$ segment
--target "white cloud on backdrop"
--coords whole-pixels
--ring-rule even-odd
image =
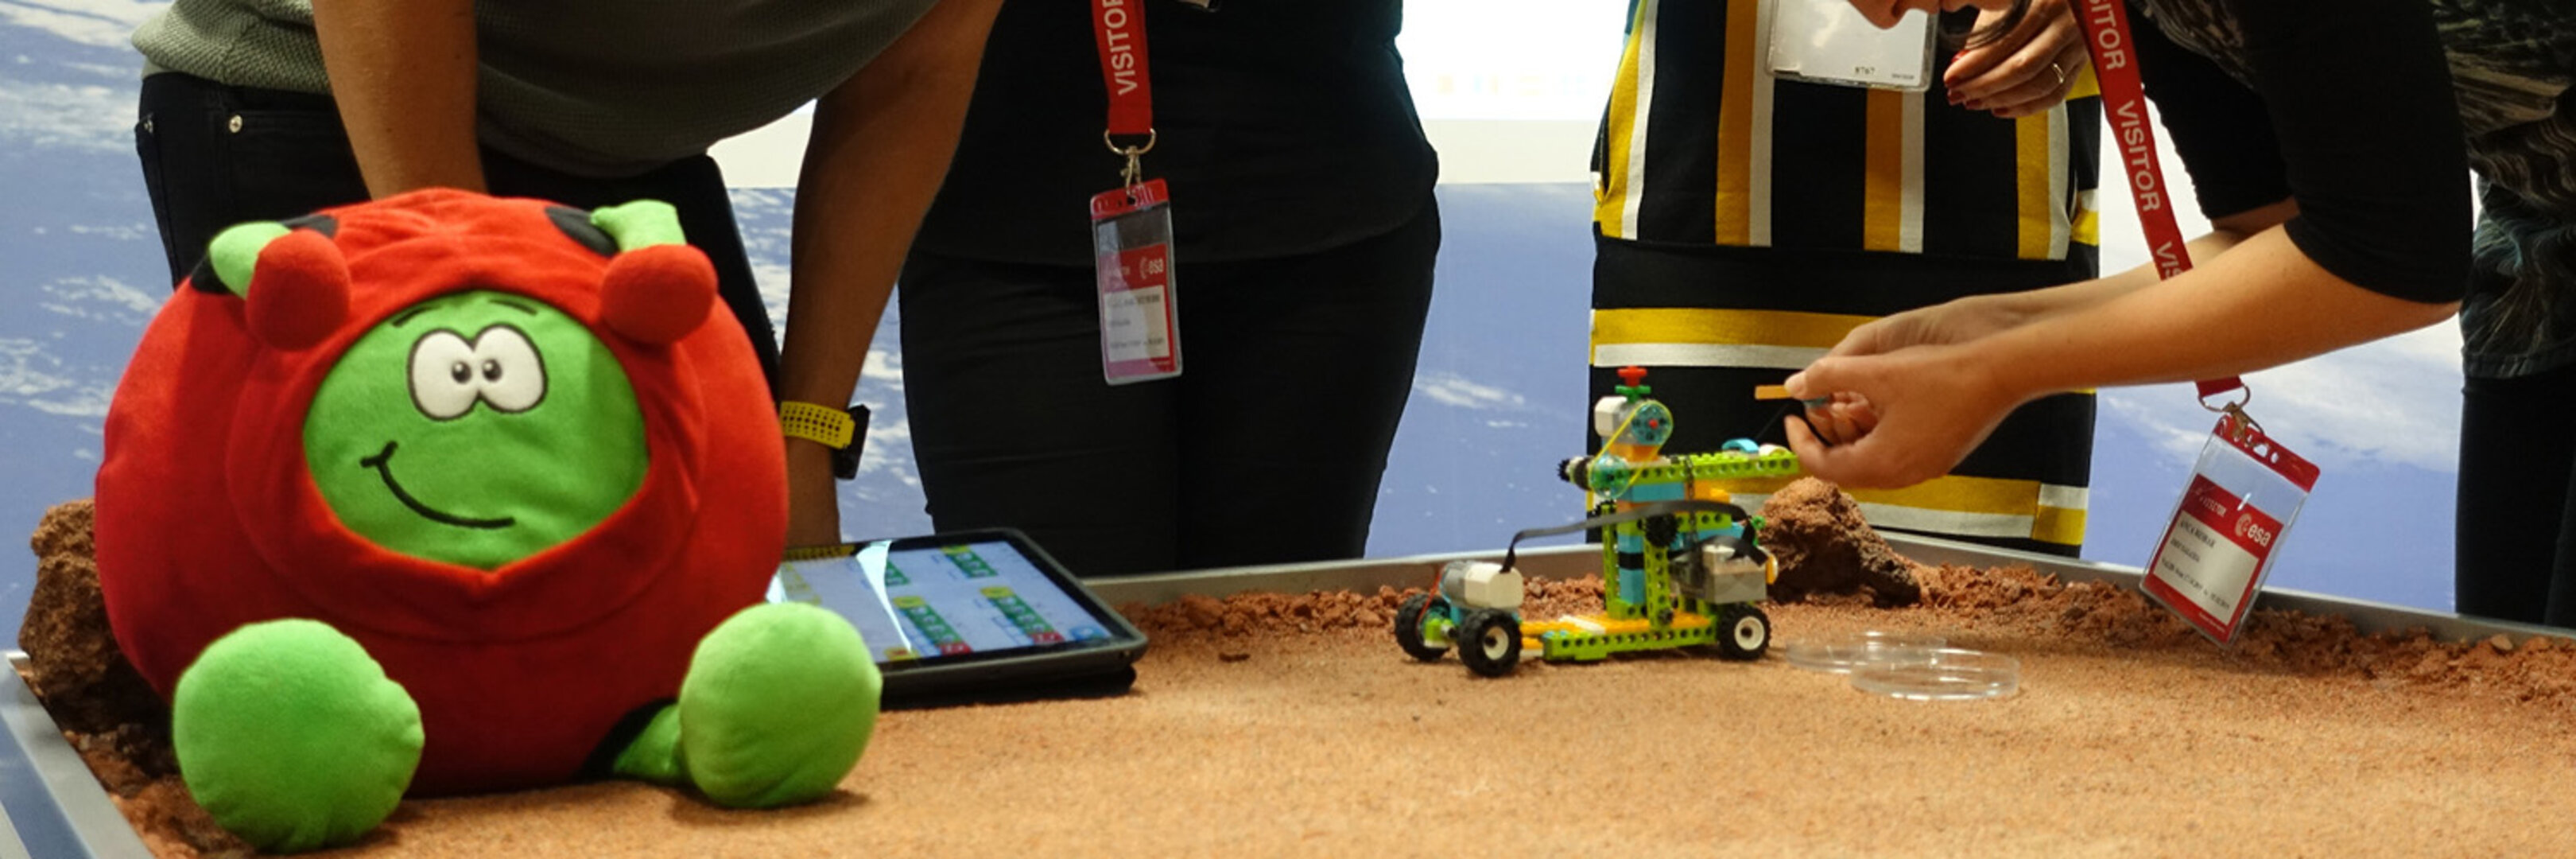
[[[2456,325],[2446,322],[2424,330],[2246,376],[2245,381],[2255,394],[2247,410],[2285,445],[2331,472],[2358,462],[2374,462],[2448,472],[2455,471],[2460,399],[2459,336]],[[2178,462],[2189,462],[2205,440],[2215,417],[2198,406],[2192,389],[2182,384],[2103,390],[2100,400],[2104,422],[2119,421],[2145,437],[2158,453]]]
[[[81,319],[95,319],[117,322],[140,328],[157,312],[168,294],[167,289],[156,294],[130,285],[116,278],[102,275],[59,279],[40,287],[44,297],[36,305],[50,312]]]
[[[1517,410],[1526,406],[1526,398],[1522,395],[1497,386],[1474,382],[1453,373],[1435,372],[1416,376],[1413,387],[1415,391],[1443,405],[1478,410]]]
[[[83,379],[92,374],[68,367],[39,340],[27,338],[0,338],[0,405],[18,404],[50,415],[81,418],[104,418],[115,380]]]
[[[79,44],[97,47],[123,47],[136,26],[169,4],[147,0],[0,0],[0,23],[41,30]]]
[[[123,152],[132,150],[133,91],[101,85],[32,84],[0,80],[0,140],[8,148],[63,148]]]
[[[127,51],[131,65],[113,65],[64,57],[88,52],[72,51],[46,55],[44,83],[15,80],[11,68],[37,65],[37,58],[19,54],[0,66],[0,144],[13,148],[64,148],[123,152],[132,149],[133,88],[142,60],[126,49],[133,28],[167,3],[126,0],[0,0],[0,24],[38,31],[81,46]],[[67,78],[92,78],[94,83],[65,82]]]

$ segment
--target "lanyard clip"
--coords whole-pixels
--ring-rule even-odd
[[[1105,146],[1114,154],[1124,156],[1125,164],[1121,174],[1124,187],[1131,189],[1137,187],[1142,180],[1141,156],[1153,149],[1158,140],[1158,132],[1149,128],[1146,141],[1142,145],[1122,146],[1115,140],[1112,132],[1104,130],[1103,139]]]
[[[2244,400],[2213,409],[2222,413],[2227,435],[2231,441],[2241,444],[2254,436],[2263,434],[2262,426],[2243,409]]]

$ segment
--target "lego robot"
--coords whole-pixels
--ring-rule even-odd
[[[1468,668],[1487,677],[1509,675],[1527,650],[1549,661],[1596,661],[1617,653],[1690,647],[1712,647],[1722,658],[1759,659],[1771,639],[1768,616],[1756,606],[1777,576],[1777,562],[1758,545],[1759,519],[1734,505],[1719,481],[1793,475],[1799,467],[1793,452],[1737,438],[1713,453],[1666,454],[1661,451],[1674,426],[1671,411],[1651,395],[1642,367],[1621,369],[1622,385],[1595,405],[1592,416],[1605,444],[1599,453],[1561,462],[1557,474],[1593,498],[1592,516],[1568,525],[1526,530],[1514,535],[1503,562],[1455,561],[1444,567],[1436,593],[1414,595],[1401,604],[1395,620],[1395,637],[1405,653],[1424,661],[1438,661],[1454,644]],[[1523,539],[1602,528],[1604,612],[1532,622],[1521,617],[1524,579],[1515,566],[1517,545]]]

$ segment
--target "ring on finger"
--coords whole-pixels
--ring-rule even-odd
[[[2059,63],[2052,61],[2050,64],[2051,69],[2056,75],[2056,85],[2062,87],[2066,85],[2068,80],[2066,73]]]

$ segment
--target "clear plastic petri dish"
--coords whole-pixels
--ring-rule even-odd
[[[1947,640],[1936,634],[1874,630],[1855,634],[1823,636],[1786,642],[1781,647],[1783,658],[1794,666],[1819,672],[1848,673],[1858,665],[1874,662],[1917,660],[1926,658],[1931,651],[1944,647]]]
[[[1993,699],[2013,695],[2018,689],[2019,660],[2009,656],[1955,648],[1936,648],[1922,654],[1920,658],[1870,662],[1855,667],[1850,674],[1850,685],[1861,691],[1910,700],[1940,701]]]

